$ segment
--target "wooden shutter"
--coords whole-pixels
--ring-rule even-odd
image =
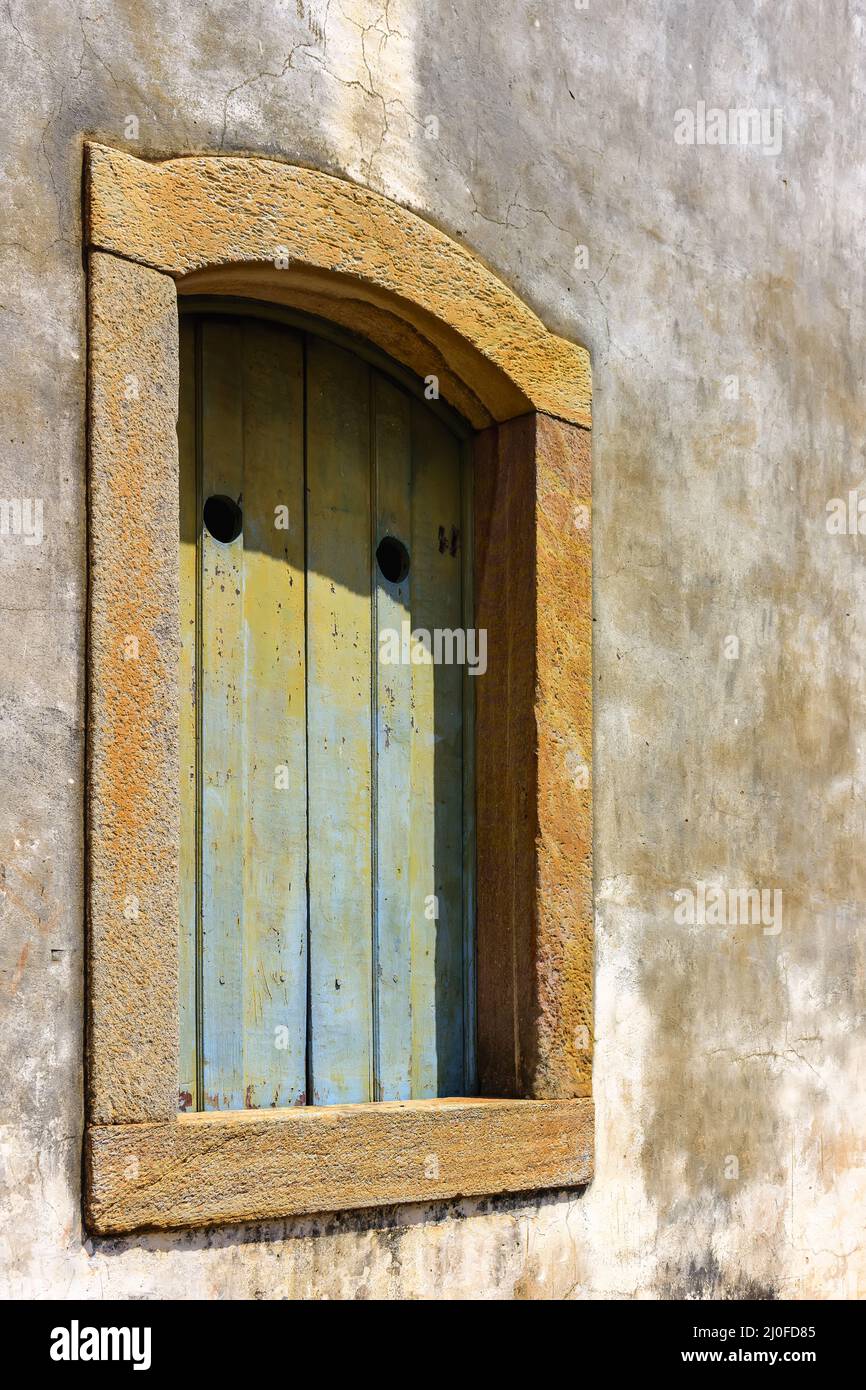
[[[382,664],[378,653],[382,629],[459,629],[467,623],[462,538],[466,493],[461,442],[428,407],[352,351],[315,336],[257,319],[204,316],[182,320],[180,408],[182,652],[181,1104],[202,1109],[338,1103],[462,1094],[471,1087],[471,905],[465,845],[471,843],[471,780],[467,757],[466,675],[461,665]],[[202,522],[204,503],[221,496],[239,505],[243,527],[235,540],[219,541]],[[376,562],[377,545],[393,535],[409,549],[409,574],[391,583]]]

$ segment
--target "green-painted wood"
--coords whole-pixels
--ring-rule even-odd
[[[472,513],[460,442],[427,406],[351,352],[314,336],[306,337],[306,382],[301,334],[262,320],[211,317],[182,326],[181,465],[181,873],[181,1088],[199,1108],[338,1103],[467,1093],[474,1085],[472,682],[462,665],[419,661],[404,629],[455,632],[471,624],[471,560],[462,541]],[[216,542],[200,524],[203,500],[216,492],[243,500],[244,533],[228,546]],[[405,581],[389,584],[376,566],[375,547],[385,534],[407,542],[412,565]],[[380,660],[386,629],[402,638],[398,662]]]
[[[180,326],[180,385],[178,431],[180,478],[180,552],[179,556],[180,604],[179,726],[180,815],[179,960],[179,1109],[197,1109],[197,1022],[196,993],[197,920],[196,705],[195,673],[196,659],[197,526],[196,413],[196,329],[194,323],[184,320]]]
[[[427,385],[414,373],[362,336],[320,316],[286,306],[235,296],[221,295],[183,295],[178,302],[181,316],[187,313],[200,317],[217,316],[223,319],[228,313],[254,317],[257,322],[273,322],[334,344],[359,357],[404,389],[410,397],[424,398],[427,409],[443,421],[457,438],[468,442],[475,433],[467,421],[441,397],[429,398]]]
[[[243,537],[222,545],[201,526],[201,885],[201,1034],[203,1091],[201,1109],[243,1108],[244,1104],[243,1035],[244,1013],[243,947],[245,724],[244,716]],[[242,388],[243,322],[212,321],[202,325],[201,366],[202,498],[223,494],[235,500],[243,493],[243,411]]]
[[[464,1090],[464,990],[462,834],[463,773],[462,768],[462,665],[431,660],[412,664],[411,848],[410,853],[412,936],[412,1097],[461,1094]],[[460,445],[450,432],[417,401],[412,402],[412,630],[454,634],[463,627],[461,568],[462,522]],[[451,649],[446,640],[442,655]]]
[[[475,795],[475,684],[484,674],[471,674],[468,663],[463,672],[463,711],[462,730],[463,946],[464,967],[463,972],[463,1078],[465,1095],[474,1095],[477,1091],[476,1018],[477,960],[476,954]],[[461,547],[462,606],[464,627],[474,630],[474,574],[473,477],[471,447],[464,441],[460,445],[462,526]],[[485,636],[484,659],[487,657]],[[481,655],[477,645],[476,654]]]
[[[369,369],[358,357],[312,337],[307,346],[307,630],[310,968],[310,1028],[308,1066],[314,1104],[372,1100],[372,987],[371,562]]]
[[[274,326],[249,320],[245,325],[242,369],[244,449],[243,506],[244,717],[245,737],[243,979],[244,1096],[247,1107],[294,1105],[306,1101],[306,732],[304,636],[303,415],[303,347],[298,337]]]
[[[412,1051],[410,826],[413,807],[411,797],[412,665],[393,660],[395,640],[403,641],[404,624],[411,623],[412,569],[401,583],[388,583],[375,563],[375,549],[384,537],[394,537],[411,546],[411,404],[409,396],[378,373],[373,373],[375,521],[373,551],[376,650],[375,693],[375,932],[377,1036],[376,1098],[384,1101],[411,1098]]]
[[[201,528],[201,976],[201,1036],[204,1109],[291,1105],[305,1100],[306,988],[306,781],[305,777],[302,349],[298,337],[278,328],[239,320],[202,322],[201,361],[202,499],[222,494],[243,502],[243,533],[225,545]],[[288,530],[275,524],[288,514]]]

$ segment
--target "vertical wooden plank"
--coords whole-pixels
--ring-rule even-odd
[[[377,1019],[376,1099],[384,1100],[407,1099],[411,1096],[412,1024],[411,1007],[411,927],[410,872],[412,669],[400,659],[404,623],[411,623],[411,550],[409,574],[400,582],[388,583],[375,563],[375,549],[383,537],[392,536],[411,548],[411,403],[409,397],[381,375],[373,373],[375,523],[374,527],[375,675],[375,914],[374,931]]]
[[[243,386],[243,585],[245,773],[243,812],[243,1030],[244,1102],[247,1107],[293,1105],[306,1101],[306,732],[304,628],[303,359],[301,338],[283,328],[250,319],[244,324]]]
[[[463,672],[462,782],[462,874],[464,989],[463,1084],[464,1094],[474,1095],[477,1091],[476,1022],[477,964],[475,918],[476,863],[475,816],[475,684],[486,675],[486,634],[476,637],[475,653],[477,662],[483,652],[480,644],[483,639],[484,663],[471,675],[468,663]],[[479,632],[475,619],[474,586],[474,532],[473,528],[474,484],[471,450],[465,440],[460,447],[461,471],[462,550],[461,559],[462,610],[464,629]]]
[[[310,983],[309,1068],[313,1103],[363,1102],[372,1097],[371,680],[372,660],[369,370],[360,359],[322,340],[307,340],[307,607]]]
[[[464,1001],[462,843],[462,665],[445,660],[434,663],[436,629],[442,634],[442,656],[456,653],[454,636],[462,631],[460,450],[458,442],[419,400],[412,403],[413,484],[412,489],[412,630],[430,633],[431,660],[412,664],[413,723],[411,781],[412,1023],[412,1097],[461,1094],[464,1089]]]
[[[243,537],[223,545],[201,527],[201,857],[202,1095],[201,1109],[243,1108],[243,960],[242,955],[245,749],[244,682]],[[202,452],[202,496],[224,495],[237,500],[243,491],[242,322],[204,319],[201,326]]]
[[[179,925],[179,1065],[178,1106],[183,1111],[197,1108],[197,1023],[196,1000],[197,911],[196,686],[197,528],[196,412],[197,406],[196,360],[196,327],[190,320],[180,320],[180,381],[178,431],[179,453],[179,589],[180,615],[179,714],[180,833]]]

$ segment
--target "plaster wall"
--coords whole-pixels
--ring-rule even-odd
[[[0,537],[0,602],[5,640],[0,683],[1,797],[2,1292],[16,1296],[500,1297],[864,1296],[864,944],[866,940],[863,538],[827,533],[827,503],[865,482],[862,383],[866,185],[862,139],[866,6],[686,0],[420,3],[355,0],[8,4],[0,12],[5,82],[1,85],[3,390],[0,498],[42,501],[42,543],[14,531]],[[477,252],[558,334],[589,346],[593,360],[596,1010],[595,1027],[596,1177],[587,1190],[176,1235],[89,1241],[81,1230],[85,552],[85,313],[80,224],[82,149],[85,136],[145,157],[234,150],[266,154],[357,180],[422,215]],[[706,105],[779,110],[780,146],[676,143],[676,111]],[[781,925],[677,923],[675,894],[704,884],[782,892]]]

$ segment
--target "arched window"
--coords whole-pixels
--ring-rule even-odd
[[[380,195],[318,172],[258,158],[198,157],[150,163],[97,145],[87,151],[89,494],[87,1223],[98,1232],[174,1227],[586,1183],[593,1172],[592,1031],[590,378],[587,352],[549,332],[532,311],[465,247]],[[444,660],[410,662],[379,660],[380,629],[401,630],[407,613],[413,629],[485,633],[484,675]]]

